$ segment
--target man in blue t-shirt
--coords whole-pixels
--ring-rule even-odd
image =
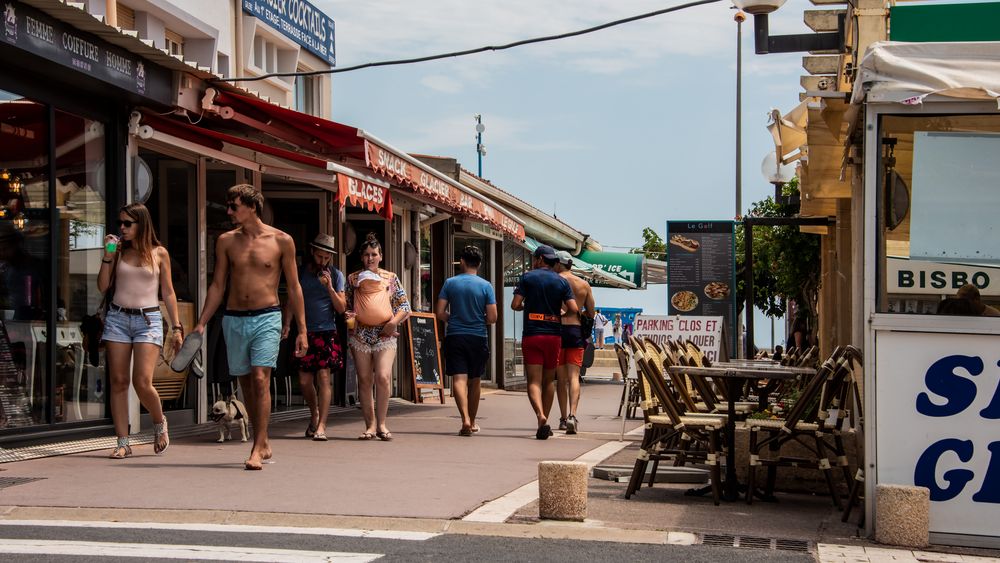
[[[443,349],[447,374],[453,376],[452,387],[456,403],[462,418],[462,425],[459,436],[470,436],[480,429],[475,421],[480,399],[480,381],[490,354],[488,340],[487,325],[496,323],[498,317],[495,293],[492,285],[477,275],[482,259],[481,251],[475,246],[465,246],[460,257],[460,266],[462,273],[446,280],[440,292],[435,311],[437,319],[447,324]]]
[[[336,251],[334,237],[319,233],[310,246],[311,256],[306,257],[298,272],[303,298],[306,321],[308,348],[304,355],[293,360],[294,367],[298,371],[302,395],[311,413],[310,423],[305,431],[305,437],[318,441],[327,441],[325,430],[332,392],[331,383],[331,371],[339,369],[343,360],[338,338],[335,312],[343,313],[346,307],[345,288],[345,275],[331,264],[333,256]],[[291,316],[285,310],[282,337],[287,337]]]
[[[521,347],[528,387],[528,397],[537,419],[536,439],[544,440],[553,434],[547,420],[555,395],[554,382],[562,343],[561,317],[563,313],[576,314],[579,308],[569,283],[551,269],[558,261],[556,251],[549,245],[539,245],[533,253],[532,270],[524,274],[515,288],[511,308],[516,311],[524,311],[524,317]]]

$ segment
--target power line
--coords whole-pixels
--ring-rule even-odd
[[[465,56],[490,51],[500,51],[531,44],[551,41],[583,35],[616,26],[706,4],[714,3],[722,0],[699,0],[674,7],[654,11],[602,24],[581,30],[561,34],[523,40],[496,46],[487,46],[466,50],[414,58],[383,61],[366,63],[348,67],[310,71],[275,73],[270,73],[253,77],[228,77],[213,79],[213,81],[238,82],[258,81],[274,77],[288,77],[311,76],[342,73],[369,68],[419,63],[447,58]]]

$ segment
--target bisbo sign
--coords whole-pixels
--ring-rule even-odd
[[[1000,345],[1000,335],[985,335],[882,332],[877,335],[876,380],[876,474],[878,483],[916,485],[930,489],[930,531],[937,532],[997,537],[996,516],[1000,507]]]
[[[892,258],[887,259],[887,293],[892,294],[927,294],[954,295],[959,288],[966,284],[972,284],[978,288],[982,296],[1000,296],[1000,269],[976,265],[950,264]]]

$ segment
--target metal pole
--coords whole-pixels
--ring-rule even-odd
[[[752,253],[753,237],[753,223],[750,217],[746,217],[742,220],[744,225],[745,277],[744,281],[745,295],[746,299],[744,313],[746,322],[745,339],[746,337],[745,353],[745,358],[753,358],[754,318],[753,309],[754,305],[753,294],[754,296],[753,277],[753,257]]]
[[[481,179],[482,175],[482,149],[481,151],[482,143],[482,134],[480,131],[477,135],[477,144],[478,166],[478,175]]]
[[[742,183],[741,142],[742,138],[741,131],[741,109],[742,103],[741,99],[742,65],[742,24],[746,17],[742,11],[738,11],[733,19],[737,22],[737,48],[736,93],[735,154],[735,218],[742,216]]]

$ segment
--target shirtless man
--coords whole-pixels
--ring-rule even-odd
[[[198,323],[192,331],[201,334],[221,303],[228,287],[229,292],[223,323],[223,332],[227,347],[227,356],[231,374],[238,376],[253,429],[254,441],[250,456],[245,462],[246,470],[260,470],[264,461],[270,459],[272,454],[268,439],[268,427],[270,411],[270,371],[276,367],[282,328],[282,315],[277,292],[281,274],[285,275],[290,306],[299,328],[294,353],[300,358],[308,348],[303,299],[297,272],[294,242],[289,235],[261,222],[264,196],[251,185],[239,184],[227,190],[227,212],[236,228],[221,235],[217,240],[215,272]]]
[[[557,372],[557,394],[561,417],[560,422],[560,429],[565,430],[567,434],[576,434],[578,429],[577,411],[580,398],[580,375],[587,336],[581,332],[581,314],[593,320],[595,313],[595,300],[589,283],[571,273],[572,257],[567,251],[557,251],[559,261],[553,270],[569,283],[575,299],[582,309],[578,312],[563,311],[561,318],[562,344]]]

